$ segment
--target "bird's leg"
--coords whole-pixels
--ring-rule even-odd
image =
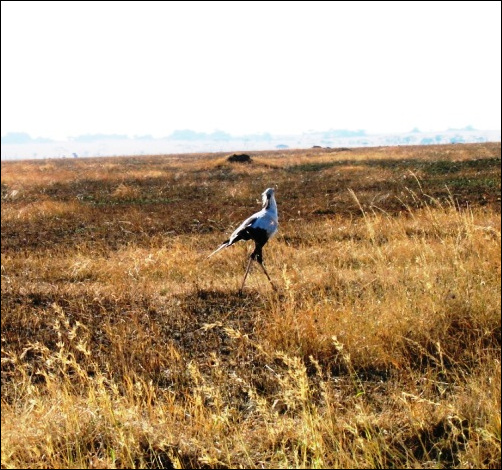
[[[266,276],[271,284],[272,287],[275,292],[277,290],[270,277],[264,266],[262,260],[260,259],[262,258],[258,259],[258,262],[262,268]]]
[[[250,269],[251,263],[253,259],[252,256],[250,256],[246,270],[240,290],[241,294],[244,287],[245,282]]]

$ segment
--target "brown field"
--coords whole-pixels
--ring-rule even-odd
[[[501,144],[488,143],[432,146],[251,152],[253,163],[228,163],[224,154],[210,154],[2,162],[1,244],[2,248],[2,369],[1,436],[2,468],[500,468],[501,462]],[[268,186],[275,186],[280,220],[279,233],[264,247],[264,261],[277,288],[276,292],[255,265],[240,296],[238,292],[252,243],[240,243],[205,259],[243,219],[260,208],[259,197]]]

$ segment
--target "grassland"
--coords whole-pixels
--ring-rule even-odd
[[[252,152],[252,164],[229,163],[224,154],[209,154],[2,162],[1,254],[2,370],[1,432],[3,468],[500,468],[501,406],[501,255],[500,246],[501,143],[433,146]],[[251,245],[242,243],[205,260],[241,220],[258,209],[260,193],[275,185],[280,217],[280,232],[263,249],[266,267],[278,288],[276,293],[258,268],[252,270],[242,295],[238,293]]]

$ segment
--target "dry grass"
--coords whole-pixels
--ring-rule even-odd
[[[501,321],[500,316],[500,143],[488,144],[356,149],[345,151],[320,149],[252,153],[253,164],[229,164],[223,154],[2,162],[2,468],[500,468]],[[252,270],[242,296],[238,292],[250,246],[237,245],[208,260],[204,259],[242,219],[258,208],[261,191],[276,185],[281,231],[264,249],[265,263],[279,290],[274,292],[259,269]]]

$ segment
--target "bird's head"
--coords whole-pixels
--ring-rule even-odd
[[[262,194],[262,201],[263,207],[267,207],[271,198],[274,196],[275,190],[274,188],[267,188]]]

